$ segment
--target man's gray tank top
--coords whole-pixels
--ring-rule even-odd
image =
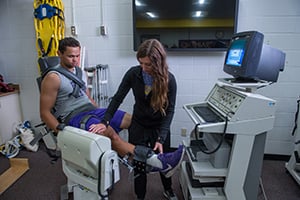
[[[59,75],[61,81],[56,100],[54,108],[54,112],[53,114],[57,119],[61,119],[62,121],[73,111],[80,108],[85,105],[91,103],[91,102],[87,95],[85,90],[84,92],[81,88],[80,90],[79,97],[77,97],[77,98],[72,95],[74,82],[62,74],[56,71],[51,71],[48,73],[55,73]]]

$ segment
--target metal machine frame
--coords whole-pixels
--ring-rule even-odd
[[[224,178],[224,187],[205,187],[193,188],[189,180],[186,170],[186,163],[183,163],[180,174],[180,183],[183,189],[184,199],[199,200],[223,200],[227,199],[250,200],[257,199],[258,192],[265,145],[266,136],[267,132],[273,128],[275,117],[275,107],[276,101],[261,95],[247,91],[254,91],[246,88],[240,87],[222,82],[218,82],[211,91],[204,102],[184,105],[184,108],[194,123],[197,124],[197,132],[201,132],[207,134],[222,134],[224,130],[228,133],[233,135],[230,157],[228,162],[228,166],[224,168],[217,168],[213,167],[210,161],[193,161],[188,153],[188,162],[190,163],[193,179],[200,181],[214,181],[218,178]],[[208,123],[200,116],[195,112],[194,107],[199,106],[207,106],[223,118],[224,122]]]
[[[296,123],[293,131],[294,141],[295,141],[294,144],[295,144],[293,153],[292,153],[290,158],[288,162],[287,162],[285,166],[287,170],[292,176],[299,185],[300,185],[300,154],[300,136],[299,129],[297,125],[300,123],[300,118],[299,120],[300,114],[299,115],[300,105],[300,99],[296,102],[298,102],[297,107],[297,112],[295,116],[295,123]]]

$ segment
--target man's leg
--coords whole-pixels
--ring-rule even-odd
[[[124,141],[109,125],[107,129],[102,135],[109,137],[111,140],[112,145],[112,149],[116,151],[122,157],[123,157],[129,154],[134,155],[135,145],[129,143],[125,141]]]
[[[120,136],[116,133],[129,126],[131,122],[131,115],[123,111],[119,110],[115,113],[115,114],[110,123],[110,125],[105,132],[100,134],[109,137],[111,140],[112,145],[112,149],[114,150],[122,157],[129,154],[133,155],[134,153],[135,146],[123,140]],[[72,118],[69,122],[69,125],[75,127],[80,128],[84,127],[84,129],[88,131],[90,126],[93,124],[97,124],[101,123],[101,121],[107,109],[99,108],[98,109],[92,110],[88,112],[80,113]]]
[[[147,165],[154,167],[153,171],[160,171],[164,173],[167,177],[169,177],[173,174],[180,164],[182,160],[184,153],[184,147],[181,145],[175,152],[159,154],[160,155],[154,154],[154,153],[151,148],[146,147],[138,145],[134,145],[125,141],[109,126],[108,126],[107,130],[103,133],[101,134],[103,135],[110,138],[111,140],[112,145],[112,149],[116,151],[119,155],[119,156],[123,157],[127,155],[131,155],[131,159],[139,158],[144,158]],[[141,152],[141,148],[143,149]]]
[[[134,145],[125,141],[109,126],[108,126],[107,130],[102,134],[110,138],[112,145],[112,149],[116,151],[121,157],[123,157],[129,154],[133,156],[133,159],[138,159],[140,162],[143,158],[146,164],[150,166],[154,167],[152,171],[153,172],[159,171],[164,173],[167,178],[173,175],[175,171],[180,165],[182,161],[185,150],[183,145],[180,145],[176,151],[168,153],[158,154],[154,154],[151,148],[146,147],[138,145]]]
[[[159,155],[151,153],[152,150],[149,148],[142,151],[137,151],[136,146],[125,141],[121,138],[111,126],[108,126],[107,130],[101,134],[108,137],[111,139],[112,147],[113,151],[114,150],[122,157],[129,155],[145,158],[146,156],[146,164],[150,166],[155,167],[155,171],[163,171],[169,177],[173,172],[173,168],[176,169],[180,164],[182,160],[181,157],[184,153],[184,149],[182,145],[176,151],[172,153],[162,154]],[[105,109],[98,109],[87,113],[82,113],[75,116],[69,121],[69,125],[75,127],[80,128],[81,126],[82,119],[88,115],[91,116],[85,123],[85,130],[89,130],[90,125],[100,123],[104,112],[105,114]],[[128,126],[128,124],[131,120],[131,115],[119,110],[118,113],[126,113],[122,115],[122,117],[115,115],[110,124],[118,125],[117,129],[121,130],[121,126]],[[169,166],[172,166],[171,170]]]

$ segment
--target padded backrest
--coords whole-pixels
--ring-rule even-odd
[[[58,64],[60,60],[59,57],[41,57],[43,58],[39,58],[39,61],[42,73],[41,77],[38,77],[37,80],[38,85],[40,90],[42,80],[46,74],[50,71],[56,71],[65,76],[69,79],[73,81],[75,84],[73,92],[70,94],[77,98],[78,97],[80,96],[80,88],[86,90],[85,83],[82,79],[82,71],[78,66],[74,67],[76,68],[76,74],[72,73],[68,70],[62,67],[58,67],[60,66]]]
[[[41,57],[38,59],[38,63],[40,67],[41,75],[49,68],[56,66],[60,63],[60,58],[57,56],[52,56],[50,57]],[[41,76],[36,79],[39,89],[40,92],[41,83],[42,79],[42,76]]]
[[[51,56],[49,57],[40,57],[38,60],[38,61],[40,68],[41,73],[44,73],[47,69],[55,66],[59,64],[60,62],[60,58],[57,56]]]

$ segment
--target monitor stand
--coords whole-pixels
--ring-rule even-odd
[[[267,86],[273,83],[261,80],[246,79],[232,78],[218,78],[219,84],[221,84],[232,87],[239,90],[247,92],[254,92],[259,89]]]

